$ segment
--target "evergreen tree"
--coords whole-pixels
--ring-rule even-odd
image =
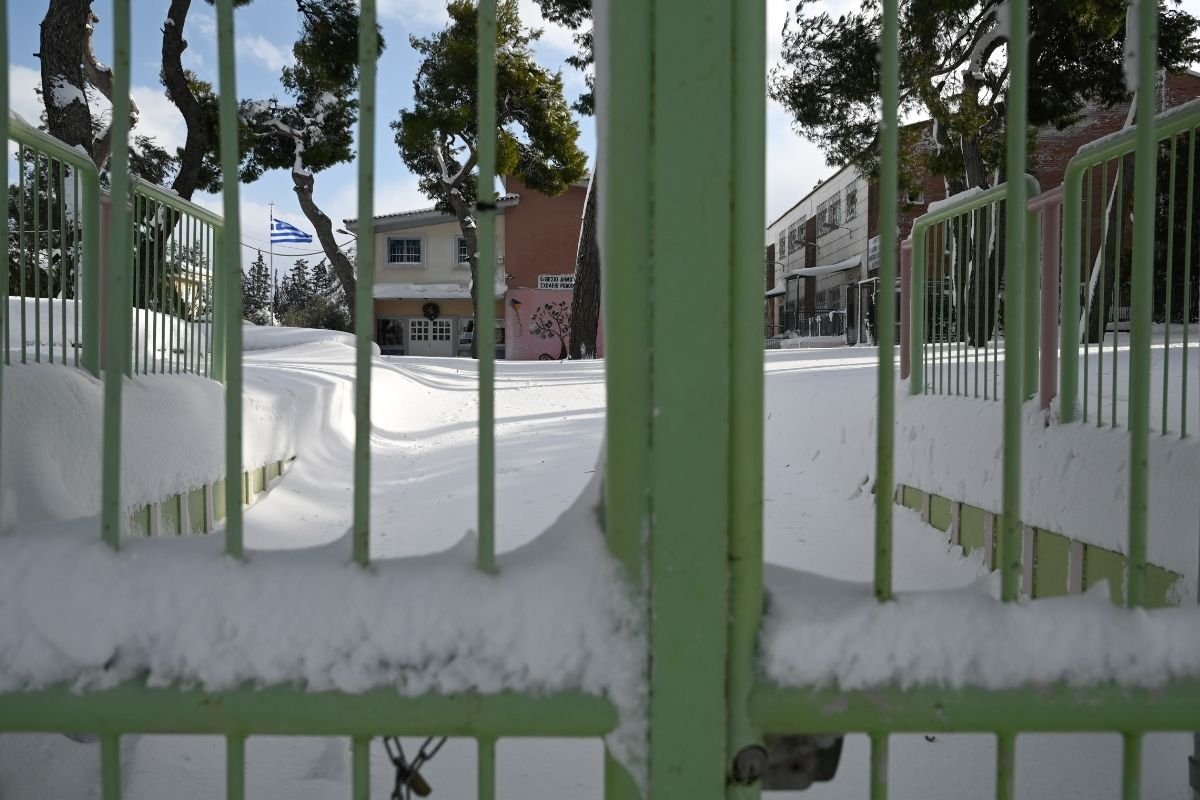
[[[250,132],[242,173],[243,180],[253,181],[270,169],[288,169],[302,211],[314,230],[346,297],[353,297],[356,280],[352,263],[335,242],[333,223],[314,200],[314,173],[353,159],[354,124],[358,114],[358,7],[355,0],[296,0],[301,20],[301,32],[294,46],[295,65],[283,68],[281,79],[283,89],[293,102],[289,105],[279,104],[275,99],[241,103],[241,116]],[[378,34],[378,53],[383,52],[384,39]]]
[[[298,259],[293,267],[284,277],[280,288],[277,314],[282,320],[290,310],[303,308],[308,305],[314,296],[308,272],[307,261],[303,259]]]
[[[242,278],[243,313],[244,318],[257,324],[270,324],[271,296],[272,285],[270,272],[261,252],[257,251],[257,259],[252,263],[248,274],[243,273]]]
[[[929,115],[934,120],[935,148],[928,165],[935,174],[946,175],[950,193],[1003,181],[1008,68],[1003,0],[905,0],[901,4],[900,101],[905,112]],[[771,72],[770,95],[793,115],[796,132],[818,142],[831,165],[853,163],[873,172],[877,155],[880,67],[877,59],[882,13],[879,0],[864,0],[859,9],[834,18],[827,13],[807,14],[818,0],[799,0],[785,25],[781,61]],[[1127,100],[1122,64],[1127,4],[1124,0],[1080,0],[1076,3],[1030,3],[1028,112],[1030,126],[1065,126],[1075,121],[1087,102],[1107,106]],[[1200,58],[1196,18],[1160,2],[1158,55],[1161,68],[1175,73]]]
[[[424,56],[414,81],[413,109],[403,109],[392,125],[403,162],[419,179],[420,190],[457,218],[469,255],[472,303],[478,306],[478,250],[474,203],[477,178],[491,183],[493,176],[477,176],[476,4],[470,0],[452,0],[447,6],[451,20],[445,29],[427,38],[410,37],[412,47]],[[532,189],[556,197],[585,174],[586,156],[577,145],[579,129],[564,98],[561,74],[550,72],[537,63],[530,45],[541,33],[522,27],[515,0],[501,0],[497,4],[496,96],[503,99],[497,106],[496,167],[498,175],[515,175]],[[492,287],[484,288],[490,302]]]

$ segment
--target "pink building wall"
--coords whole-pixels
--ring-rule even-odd
[[[573,292],[564,290],[532,289],[508,289],[505,299],[505,358],[512,360],[558,360],[569,347],[569,320]],[[598,339],[599,356],[603,354],[603,325],[601,324]],[[560,324],[551,317],[553,312],[561,317],[561,341],[558,335]],[[534,329],[543,329],[543,335],[535,334]]]

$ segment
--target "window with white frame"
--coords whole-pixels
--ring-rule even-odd
[[[387,241],[387,263],[399,265],[423,265],[423,241],[421,237],[389,237]]]
[[[469,252],[466,238],[461,236],[456,238],[456,257],[457,263],[461,265],[468,263],[470,254]]]
[[[855,218],[857,210],[857,188],[853,186],[846,189],[845,200],[845,221],[848,222]]]

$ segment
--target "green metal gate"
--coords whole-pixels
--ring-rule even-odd
[[[1015,736],[1024,731],[1118,731],[1125,737],[1123,797],[1138,798],[1142,732],[1193,729],[1200,723],[1198,672],[1151,686],[1124,686],[1104,678],[1088,685],[1046,684],[960,689],[896,682],[848,691],[835,685],[776,685],[764,680],[759,658],[763,610],[761,266],[765,134],[765,7],[731,0],[613,0],[597,20],[602,71],[598,91],[606,264],[608,414],[602,519],[611,553],[624,567],[631,596],[644,605],[648,622],[646,770],[605,757],[606,797],[756,797],[765,763],[764,733],[868,733],[871,740],[871,798],[887,797],[888,735],[916,731],[992,732],[997,740],[996,796],[1014,796]],[[479,797],[495,796],[495,740],[512,736],[603,736],[621,722],[609,699],[576,691],[537,696],[509,691],[407,696],[385,686],[354,694],[280,685],[219,691],[128,682],[110,689],[75,692],[68,684],[0,695],[0,731],[96,731],[101,737],[102,797],[122,796],[118,741],[124,733],[159,732],[223,735],[227,743],[227,798],[245,797],[245,739],[258,735],[342,735],[352,739],[352,798],[369,798],[368,749],[372,736],[437,734],[476,738]],[[226,475],[241,475],[242,393],[234,18],[231,0],[217,0],[224,228],[220,237],[216,303],[225,308],[214,354],[226,383]],[[882,225],[881,242],[875,538],[875,598],[903,615],[919,612],[897,601],[892,592],[893,432],[895,417],[895,281],[899,244],[894,226]],[[100,537],[119,552],[123,521],[119,478],[122,381],[131,347],[129,317],[131,209],[119,202],[111,210],[108,336],[104,360],[106,464]],[[1017,602],[1020,570],[1020,437],[1025,304],[1011,304],[1004,347],[1004,521],[999,546],[1004,601]],[[373,239],[368,236],[358,249],[356,427],[353,562],[371,571],[368,522]],[[479,356],[478,571],[505,581],[494,547],[494,355],[488,347]],[[880,218],[896,219],[898,177],[897,0],[884,0]],[[128,122],[131,0],[115,0],[112,194],[129,197]],[[1144,591],[1146,396],[1131,405],[1130,605],[1141,605]],[[360,44],[359,220],[373,217],[375,53]],[[1135,231],[1133,378],[1145,382],[1152,229],[1140,224]],[[493,130],[495,0],[480,2],[480,130]],[[1142,220],[1153,203],[1153,108],[1138,108],[1136,207]],[[1011,0],[1011,96],[1026,95],[1028,0]],[[1154,84],[1156,3],[1139,4],[1139,85]],[[490,184],[479,182],[480,282],[491,286],[494,266]],[[241,481],[228,480],[225,552],[243,561]],[[1026,113],[1022,103],[1008,108],[1008,175],[1024,173]],[[1008,214],[1008,253],[1025,253],[1027,217]],[[1004,189],[1008,208],[1025,208],[1029,190],[1021,180]],[[673,352],[673,341],[686,329],[689,349],[709,355],[693,361]],[[480,173],[494,172],[494,142],[481,140]],[[360,31],[375,31],[375,1],[363,0]],[[1009,269],[1007,292],[1022,297],[1023,269]],[[491,330],[494,308],[483,303],[475,330]],[[649,321],[646,326],[618,324],[616,316]]]

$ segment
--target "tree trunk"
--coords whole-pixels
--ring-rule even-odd
[[[163,30],[162,53],[162,78],[169,98],[179,110],[185,121],[187,133],[184,147],[180,155],[179,169],[171,187],[181,198],[190,199],[197,187],[203,158],[210,146],[208,131],[204,121],[202,109],[189,84],[181,62],[182,54],[189,44],[183,37],[184,27],[192,0],[171,0]]]
[[[577,256],[576,272],[571,311],[570,332],[570,355],[572,359],[590,358],[596,356],[601,300],[601,256],[598,239],[598,175],[594,170],[588,190]]]
[[[93,136],[90,110],[82,93],[85,85],[83,66],[85,60],[91,12],[91,0],[51,0],[41,25],[40,40],[41,77],[49,133],[70,146],[83,146],[90,155],[92,151]]]
[[[1115,178],[1112,190],[1113,195],[1105,210],[1105,223],[1107,230],[1089,276],[1089,295],[1087,299],[1087,321],[1083,331],[1086,341],[1097,344],[1104,336],[1112,309],[1114,290],[1119,294],[1119,288],[1116,284],[1116,274],[1119,267],[1125,280],[1129,279],[1130,265],[1124,257],[1125,251],[1122,234],[1125,221],[1131,212],[1134,191],[1133,170],[1133,154],[1122,158],[1120,171],[1123,176],[1118,193]]]
[[[478,319],[479,298],[478,273],[478,230],[476,221],[471,213],[471,207],[462,196],[460,188],[456,185],[451,187],[447,194],[447,199],[457,218],[461,232],[466,242],[471,279],[470,284],[470,293],[474,318]],[[476,327],[472,337],[470,354],[472,358],[478,358],[480,337],[484,334]],[[494,347],[494,332],[487,332],[487,343]]]
[[[314,203],[313,197],[314,177],[310,174],[304,174],[291,171],[294,189],[302,210],[309,222],[313,227],[323,250],[331,265],[343,290],[352,325],[355,318],[356,277],[353,266],[347,256],[342,252],[334,238],[331,219]],[[371,220],[365,220],[365,235],[374,235]]]

